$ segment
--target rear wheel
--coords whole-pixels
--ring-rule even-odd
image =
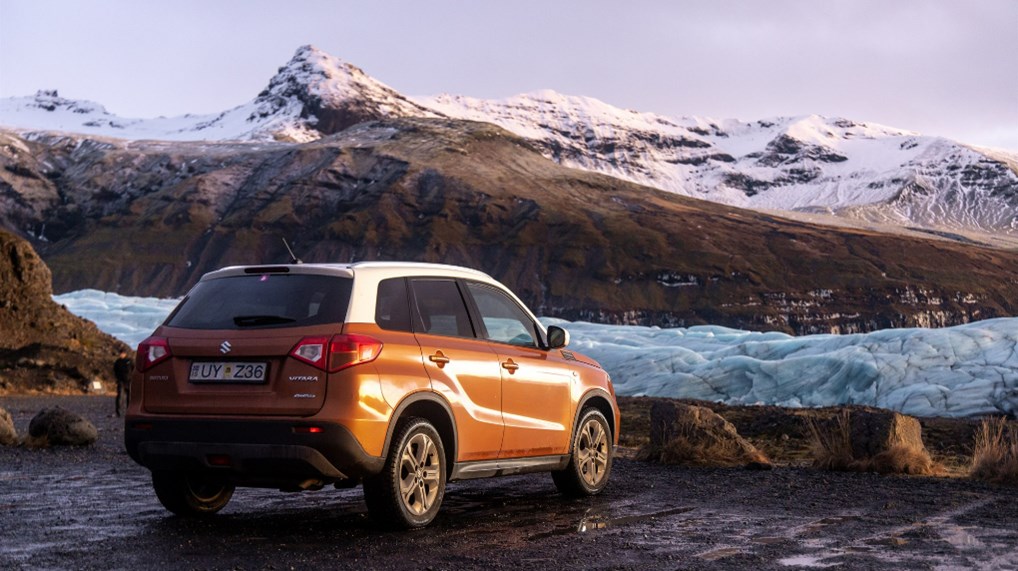
[[[420,418],[411,418],[400,426],[391,446],[382,472],[364,480],[365,498],[371,517],[385,526],[407,529],[424,527],[434,519],[438,512],[443,498],[446,480],[444,448],[439,434],[429,422]]]
[[[209,517],[225,507],[232,497],[235,486],[217,478],[205,475],[163,471],[157,471],[152,474],[153,487],[159,500],[166,509],[178,515],[186,517]]]
[[[612,463],[611,435],[608,423],[603,414],[595,408],[588,408],[583,411],[573,442],[570,462],[564,470],[553,472],[552,476],[557,488],[565,495],[577,497],[594,495],[598,493],[607,485]]]

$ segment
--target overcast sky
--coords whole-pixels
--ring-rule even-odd
[[[253,99],[301,44],[312,44],[361,68],[383,82],[408,95],[451,93],[493,99],[545,88],[568,94],[591,96],[620,107],[675,116],[692,115],[753,120],[778,115],[822,114],[880,123],[973,143],[1018,151],[1018,0],[889,0],[645,1],[455,1],[189,0],[159,1],[127,0],[0,0],[0,97],[29,95],[40,89],[58,89],[62,96],[92,100],[127,118],[218,112]]]

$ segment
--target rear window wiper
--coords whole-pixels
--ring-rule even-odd
[[[282,316],[270,315],[247,315],[243,316],[237,316],[233,317],[233,322],[238,326],[252,326],[278,324],[291,323],[297,320],[295,319]]]

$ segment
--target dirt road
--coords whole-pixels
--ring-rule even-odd
[[[57,404],[87,417],[101,429],[100,443],[87,449],[30,450],[0,447],[0,569],[544,569],[793,569],[797,567],[838,567],[848,569],[1018,569],[1018,491],[963,480],[831,473],[801,468],[750,471],[738,469],[678,469],[619,459],[607,493],[594,499],[566,500],[557,494],[547,474],[451,483],[441,513],[432,527],[416,532],[382,532],[368,521],[359,488],[290,494],[266,490],[239,489],[228,507],[211,521],[197,522],[175,518],[161,508],[150,488],[147,471],[135,465],[123,451],[120,420],[112,417],[113,399],[100,397],[3,397],[0,406],[11,412],[20,433],[39,409]]]

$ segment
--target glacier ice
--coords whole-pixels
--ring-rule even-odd
[[[1006,413],[1014,416],[1018,411],[1018,318],[1000,318],[940,329],[888,329],[865,334],[792,336],[778,332],[751,332],[716,326],[664,329],[652,327],[606,325],[541,318],[545,325],[557,324],[569,330],[572,340],[569,348],[596,358],[612,376],[617,394],[702,399],[737,404],[768,404],[797,407],[814,407],[844,404],[866,404],[919,416],[966,416]],[[178,300],[130,297],[93,290],[82,290],[53,297],[74,313],[94,321],[102,330],[136,347],[174,308]]]
[[[53,296],[56,302],[63,305],[74,314],[92,321],[103,331],[134,347],[151,334],[153,330],[161,324],[180,300],[124,296],[110,292],[104,292],[92,289],[86,289]]]
[[[791,336],[779,332],[759,333],[709,326],[671,329],[574,323],[544,318],[545,325],[557,324],[568,329],[572,337],[571,348],[595,358],[611,373],[618,395],[640,395],[713,400],[733,404],[768,404],[797,407],[814,407],[841,404],[865,404],[921,416],[967,416],[1018,412],[1018,318],[998,318],[942,329],[890,329],[864,334]]]

